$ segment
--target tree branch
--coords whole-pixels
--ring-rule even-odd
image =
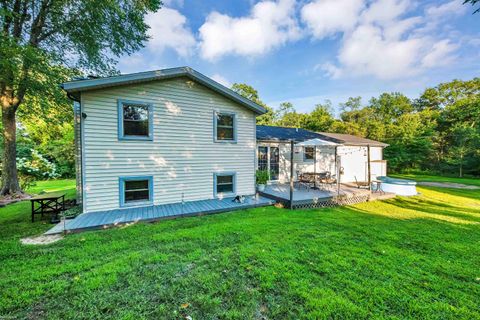
[[[19,0],[17,0],[15,4],[15,5],[19,7],[17,8],[18,12],[15,13],[13,29],[12,34],[14,38],[19,39],[21,38],[23,27],[28,15],[27,12],[27,1],[24,1],[23,3]]]
[[[5,18],[3,28],[3,33],[6,35],[8,35],[10,28],[10,26],[12,22],[12,15],[5,15]],[[2,1],[3,5],[4,6],[2,6],[6,13],[7,12],[9,11],[7,2],[6,1]]]
[[[41,34],[45,25],[46,18],[48,14],[48,10],[51,6],[51,2],[48,0],[43,0],[41,4],[40,9],[38,14],[34,19],[32,23],[29,42],[32,46],[37,47],[38,47],[39,41],[39,37]]]

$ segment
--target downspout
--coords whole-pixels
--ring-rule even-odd
[[[82,163],[83,159],[82,158],[82,126],[81,124],[82,120],[81,109],[81,105],[79,101],[74,100],[74,131],[75,153],[75,158],[76,180],[76,196],[77,202],[80,206],[83,202],[83,183],[82,174],[83,176]]]
[[[70,93],[66,91],[67,97],[73,101],[74,123],[74,132],[75,154],[75,161],[76,193],[76,198],[77,204],[82,205],[83,201],[83,187],[82,152],[82,124],[81,101],[76,97]],[[64,90],[63,84],[59,86]],[[82,210],[83,213],[83,207]]]
[[[368,187],[371,192],[371,163],[370,150],[370,146],[368,143],[367,148],[367,153],[368,171]]]

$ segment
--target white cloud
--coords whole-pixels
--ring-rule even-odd
[[[228,88],[230,88],[232,85],[232,83],[227,79],[223,76],[217,73],[213,75],[210,78]]]
[[[323,70],[327,75],[328,76],[335,79],[338,78],[340,78],[342,75],[342,70],[330,62],[326,62],[326,63],[316,65],[314,68],[315,72],[317,70]]]
[[[419,57],[420,52],[423,44],[419,39],[414,39],[398,40],[385,38],[381,28],[370,25],[361,25],[352,33],[346,36],[342,47],[339,52],[338,59],[341,65],[342,74],[361,75],[373,75],[382,79],[388,79],[414,75],[417,70],[414,66]]]
[[[460,15],[464,15],[467,10],[467,6],[463,5],[461,1],[457,0],[453,0],[437,6],[431,6],[426,9],[425,13],[427,17],[439,19],[439,18],[450,17]]]
[[[205,22],[199,29],[200,37],[200,48],[202,57],[209,60],[214,60],[228,54],[232,54],[246,56],[255,56],[264,54],[276,47],[283,45],[289,41],[298,39],[300,36],[300,29],[295,18],[295,2],[292,0],[279,0],[278,2],[268,1],[263,1],[254,5],[249,16],[237,18],[216,12],[213,12],[208,15]]]
[[[431,51],[424,56],[422,60],[422,66],[426,68],[430,68],[443,65],[447,65],[451,63],[451,62],[455,60],[455,56],[452,55],[459,46],[450,42],[452,41],[445,39],[437,42],[433,45]]]
[[[431,68],[447,65],[454,61],[454,54],[458,46],[447,36],[431,32],[432,26],[458,8],[458,1],[452,1],[436,6],[427,7],[423,15],[412,16],[411,13],[415,6],[410,0],[376,0],[372,2],[363,1],[359,4],[353,0],[324,1],[316,0],[302,7],[302,17],[313,37],[321,39],[339,33],[343,35],[336,63],[328,62],[319,64],[314,68],[323,70],[327,76],[334,78],[353,76],[365,76],[372,75],[381,79],[389,79],[410,77]],[[348,24],[336,21],[333,16],[337,19],[343,15],[352,17]],[[346,6],[346,2],[350,3],[349,12]]]
[[[302,20],[315,38],[322,38],[333,35],[338,32],[344,32],[350,30],[355,26],[357,18],[364,5],[364,0],[317,0],[304,5],[301,10],[301,16]]]
[[[163,8],[155,13],[150,14],[146,16],[146,22],[150,27],[148,34],[151,38],[147,44],[148,49],[154,52],[161,52],[167,48],[175,50],[179,55],[184,57],[190,55],[196,44],[196,41],[192,33],[186,24],[187,20],[179,11],[169,8]]]
[[[364,23],[377,23],[383,25],[393,22],[403,14],[407,11],[407,9],[413,4],[408,0],[378,0],[371,3],[367,10],[363,11],[362,17],[361,18]]]

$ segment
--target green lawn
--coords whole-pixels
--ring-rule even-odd
[[[428,182],[449,182],[460,183],[469,185],[473,185],[480,186],[480,179],[478,178],[462,178],[448,177],[444,177],[428,175],[406,174],[395,174],[391,175],[388,176],[390,176],[399,177],[397,178],[413,179],[417,181]]]
[[[47,246],[24,246],[19,243],[19,238],[46,230],[51,226],[40,222],[30,224],[28,204],[22,203],[0,209],[0,318],[61,319],[183,319],[187,316],[197,319],[243,319],[350,318],[354,319],[379,318],[480,319],[480,191],[437,188],[419,188],[421,196],[368,203],[343,208],[293,211],[271,207],[200,217],[187,218],[72,235],[61,241]],[[69,193],[73,195],[73,182],[43,183],[36,190],[70,188]]]

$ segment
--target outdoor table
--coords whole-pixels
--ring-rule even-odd
[[[320,172],[305,172],[305,174],[309,175],[314,176],[315,185],[311,188],[315,190],[321,189],[324,183],[323,184],[323,180],[327,178],[329,174],[327,171],[324,171]],[[320,188],[317,186],[320,185]]]
[[[374,193],[377,192],[381,192],[379,193],[383,194],[385,193],[382,188],[382,181],[378,180],[374,180],[371,182],[375,184],[375,187],[373,191]]]
[[[51,221],[52,223],[56,223],[60,221],[59,217],[59,213],[65,209],[65,194],[61,193],[51,193],[48,194],[37,196],[30,199],[31,203],[32,218],[32,222],[34,222],[34,215],[39,213],[43,217],[44,214],[53,213]],[[38,204],[38,206],[35,205]]]

